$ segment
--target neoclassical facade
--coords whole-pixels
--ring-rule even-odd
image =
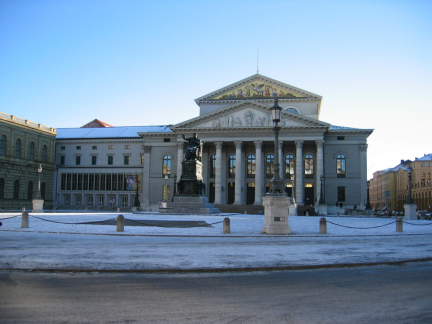
[[[279,154],[280,173],[287,193],[300,205],[315,205],[321,196],[329,206],[340,202],[345,206],[357,206],[361,208],[366,202],[367,186],[367,139],[373,130],[334,126],[319,119],[322,97],[312,93],[261,75],[257,74],[210,93],[195,100],[200,109],[200,116],[174,125],[157,127],[143,126],[128,137],[120,139],[114,135],[118,128],[101,125],[87,135],[86,139],[77,139],[73,129],[58,129],[57,159],[61,159],[61,150],[67,152],[71,148],[68,159],[61,169],[72,171],[74,160],[73,146],[81,146],[82,163],[79,167],[86,173],[104,173],[104,183],[113,178],[109,174],[116,167],[124,172],[121,158],[116,166],[108,166],[108,146],[120,140],[122,149],[116,155],[125,155],[123,147],[134,144],[129,151],[136,161],[131,172],[140,176],[139,196],[142,208],[149,209],[163,199],[171,199],[174,191],[174,176],[179,181],[181,174],[181,165],[187,144],[183,139],[182,134],[188,137],[196,132],[203,143],[202,151],[203,177],[207,187],[206,194],[215,205],[261,205],[263,197],[268,190],[270,181],[273,176],[276,149]],[[281,129],[279,135],[279,147],[274,147],[273,125],[269,109],[273,104],[276,96],[282,109]],[[111,185],[105,185],[104,191],[82,191],[80,195],[105,195],[104,204],[108,201],[108,195],[120,195]],[[91,165],[91,147],[101,142],[103,148],[101,164]],[[72,196],[75,191],[59,189],[60,205],[65,194]],[[57,187],[62,188],[60,174]],[[115,181],[126,181],[124,177]]]

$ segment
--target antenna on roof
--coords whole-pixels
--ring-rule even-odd
[[[257,46],[257,74],[259,74],[259,49]]]

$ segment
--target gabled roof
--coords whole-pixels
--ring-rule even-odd
[[[273,100],[274,96],[280,99],[286,99],[307,98],[320,100],[322,97],[316,94],[310,92],[264,76],[259,74],[256,74],[203,96],[194,100],[199,106],[199,103],[204,101],[225,100],[241,100],[254,99],[252,100],[262,99]]]
[[[81,128],[98,128],[109,127],[113,127],[113,126],[108,124],[104,122],[99,120],[100,119],[94,119],[94,120],[82,126]]]
[[[125,127],[107,127],[97,128],[99,127],[91,128],[57,128],[57,134],[56,139],[73,139],[110,138],[137,138],[142,137],[137,133],[145,133],[149,132],[158,133],[172,133],[171,129],[167,126],[127,126]]]

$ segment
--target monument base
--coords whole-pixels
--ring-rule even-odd
[[[220,210],[217,208],[215,208],[213,203],[209,203],[207,197],[197,196],[175,196],[172,202],[166,202],[166,208],[160,208],[160,212],[171,214],[219,214]]]
[[[278,235],[291,234],[291,229],[288,223],[288,212],[290,205],[290,201],[289,197],[283,196],[267,196],[263,198],[263,203],[265,216],[264,225],[262,228],[262,234]]]
[[[43,206],[44,200],[40,199],[33,199],[32,204],[33,202],[33,208],[32,212],[35,213],[43,213]]]
[[[404,218],[407,220],[416,220],[417,218],[416,212],[417,208],[417,205],[415,204],[405,204],[404,206],[405,214]]]

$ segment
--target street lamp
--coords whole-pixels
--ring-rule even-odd
[[[292,189],[292,196],[294,203],[295,201],[295,175],[293,174],[291,175]]]
[[[177,177],[177,175],[174,175],[174,190],[173,194],[172,201],[174,201],[174,197],[176,194]]]
[[[325,202],[323,192],[323,187],[324,177],[322,174],[320,177],[320,197],[319,204],[321,205],[325,204]]]
[[[270,182],[270,191],[265,195],[272,196],[287,196],[283,188],[283,182],[280,177],[279,166],[280,168],[279,161],[279,150],[278,152],[279,145],[278,136],[281,128],[277,125],[280,121],[281,117],[281,112],[282,108],[278,104],[278,100],[279,99],[275,98],[273,107],[270,108],[274,125],[273,129],[275,136],[274,146],[275,150],[275,154],[274,173],[273,177]]]
[[[41,182],[40,180],[42,169],[41,163],[38,168],[38,189],[36,199],[41,199]]]
[[[411,193],[412,187],[412,174],[413,168],[412,170],[411,165],[409,165],[407,169],[408,173],[409,189],[408,195],[406,200],[406,204],[414,204],[414,200]]]
[[[136,194],[134,203],[134,207],[139,208],[140,206],[139,197],[138,188],[139,190],[139,185],[140,183],[138,179],[137,178],[136,185]]]
[[[370,198],[370,181],[367,181],[367,197],[366,210],[371,210],[372,208],[371,209]]]
[[[165,191],[164,200],[167,201],[169,200],[168,190],[167,183],[168,178],[168,174],[165,174],[165,182],[166,180]]]

